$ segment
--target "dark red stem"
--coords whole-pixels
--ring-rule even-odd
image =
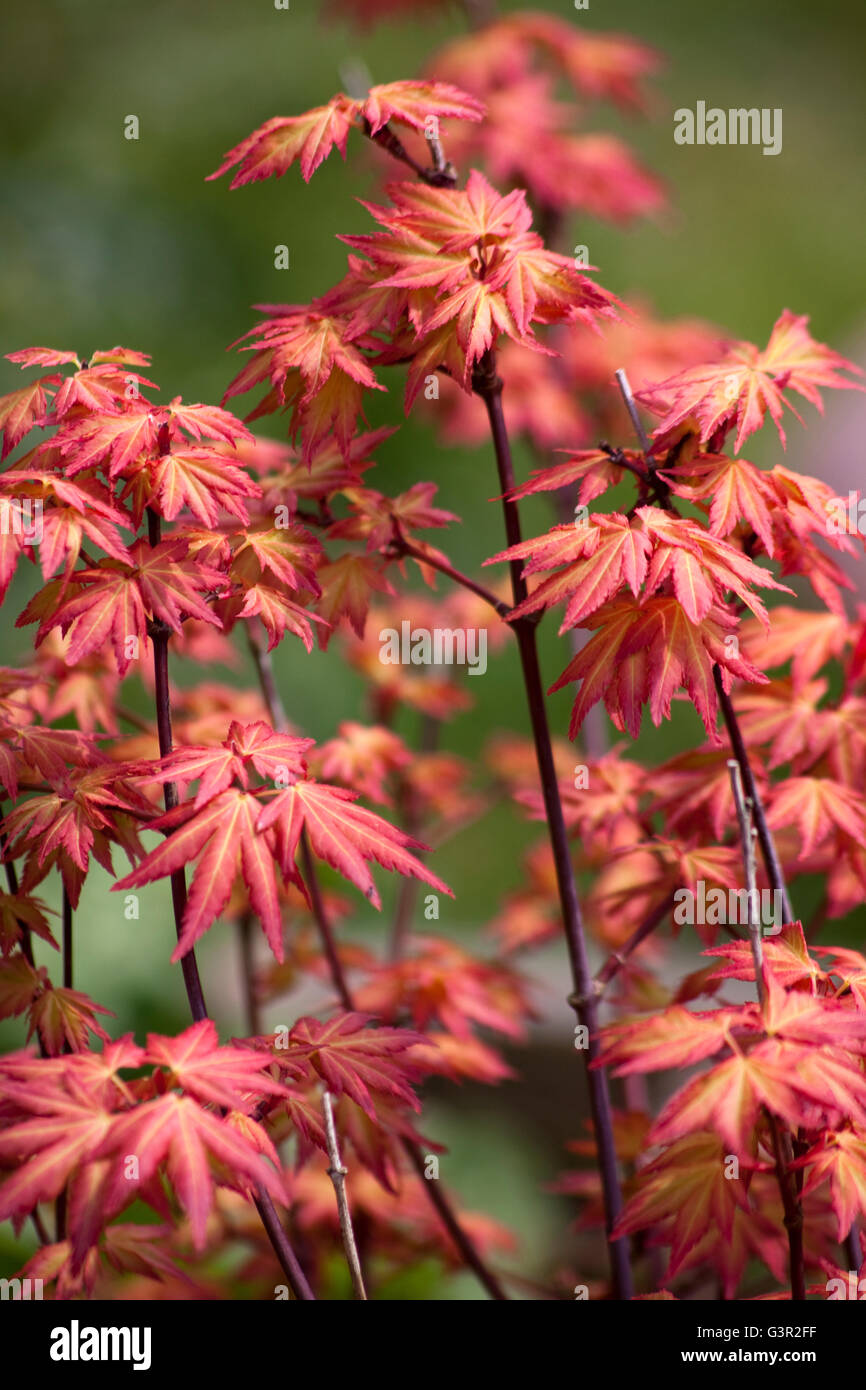
[[[588,1046],[583,1052],[604,1197],[607,1237],[615,1298],[629,1300],[633,1292],[628,1241],[624,1238],[614,1239],[611,1234],[622,1207],[622,1201],[608,1081],[605,1070],[591,1066],[600,1051],[597,997],[587,954],[586,943],[554,761],[537,649],[534,622],[514,622],[551,845],[553,853],[566,943],[574,991],[568,998],[581,1024],[587,1028]],[[518,505],[510,496],[516,486],[510,444],[502,407],[502,382],[496,373],[495,355],[491,351],[484,359],[473,383],[487,410],[498,468],[506,535],[509,548],[522,540]],[[528,594],[520,561],[510,562],[514,606],[520,604]]]

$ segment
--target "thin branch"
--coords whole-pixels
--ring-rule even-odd
[[[323,1095],[323,1108],[330,1166],[328,1170],[335,1192],[342,1241],[350,1273],[355,1299],[366,1301],[367,1295],[353,1228],[351,1214],[345,1188],[347,1172],[341,1161],[333,1110],[333,1096],[326,1089]]]
[[[115,711],[117,716],[132,726],[147,734],[152,734],[152,723],[144,717],[140,715],[135,711],[124,705],[115,705]]]
[[[622,1201],[608,1081],[605,1069],[591,1066],[599,1054],[598,1003],[588,959],[584,931],[553,755],[536,642],[535,625],[520,621],[513,624],[517,639],[555,868],[573,985],[569,1000],[580,1022],[587,1029],[588,1047],[583,1052],[603,1189],[607,1237],[615,1296],[623,1301],[631,1298],[633,1290],[627,1238],[614,1239],[611,1234],[622,1207]],[[508,547],[519,544],[522,538],[518,506],[511,496],[516,487],[509,439],[502,407],[502,380],[497,376],[494,352],[488,351],[472,383],[487,409],[496,458]],[[514,607],[528,596],[520,560],[510,561]]]
[[[151,637],[153,648],[157,727],[160,757],[167,757],[173,750],[170,692],[168,669],[168,645],[171,630],[163,622],[153,622]],[[184,982],[193,1018],[197,1022],[206,1018],[208,1014],[194,949],[189,949],[181,959]],[[187,902],[187,894],[185,873],[182,867],[171,874],[170,882],[176,932],[179,940]],[[154,548],[161,542],[161,520],[157,511],[147,508],[149,544]],[[165,811],[173,809],[179,802],[175,782],[165,782],[163,792]]]
[[[716,664],[712,670],[722,715],[736,760],[739,765],[745,794],[750,801],[767,874],[772,890],[781,893],[785,922],[793,921],[793,912],[783,872],[752,770],[748,753],[730,696],[724,688],[720,668]]]
[[[303,1301],[315,1301],[315,1296],[299,1263],[277,1213],[272,1200],[265,1188],[259,1186],[254,1203],[282,1268],[297,1299]]]
[[[64,884],[62,898],[62,976],[64,988],[71,989],[73,985],[73,916],[72,905],[67,891]]]
[[[455,187],[457,182],[457,174],[454,166],[447,162],[438,167],[425,168],[410,154],[392,128],[387,124],[373,134],[369,124],[365,120],[363,130],[370,140],[378,145],[398,161],[407,165],[420,180],[433,187]],[[439,155],[444,160],[440,148]]]
[[[10,895],[14,900],[20,892],[16,869],[13,860],[6,858],[7,850],[7,837],[4,831],[0,831],[0,852],[5,860],[5,872]],[[28,923],[17,918],[20,935],[21,950],[26,960],[31,966],[35,965],[32,943],[32,934]]]
[[[331,976],[343,1008],[350,1012],[354,1010],[353,998],[340,960],[336,942],[325,906],[306,830],[301,831],[300,844],[303,874],[308,890],[314,916]]]
[[[766,1113],[769,1124],[775,1162],[775,1168],[784,1210],[784,1224],[788,1235],[789,1249],[789,1267],[792,1295],[792,1301],[806,1301],[803,1242],[803,1212],[797,1193],[796,1179],[790,1165],[794,1162],[790,1135],[781,1129],[775,1116],[767,1109]]]
[[[449,562],[438,556],[429,554],[421,547],[417,546],[401,532],[397,531],[390,547],[392,553],[398,556],[408,556],[436,570],[482,599],[493,608],[504,621],[509,622],[511,610],[508,604],[499,599],[495,594],[454,567]]]
[[[38,1210],[38,1208],[34,1208],[30,1215],[35,1229],[41,1245],[45,1246],[52,1243],[48,1231]]]
[[[647,917],[632,933],[622,946],[612,952],[594,977],[594,989],[599,998],[626,964],[631,955],[641,943],[649,937],[666,918],[675,904],[675,896],[672,891]]]
[[[259,1003],[255,985],[254,931],[255,915],[250,911],[245,911],[238,920],[237,931],[241,961],[241,969],[246,1028],[248,1036],[259,1036],[262,1031]]]
[[[421,887],[419,879],[401,877],[390,935],[389,948],[389,957],[392,962],[398,961],[403,955],[410,935],[412,916]],[[406,778],[401,777],[398,793],[398,808],[401,826],[405,833],[417,840],[420,828],[416,805]],[[435,716],[425,714],[423,719],[418,751],[423,755],[433,752],[437,746],[441,724]]]
[[[423,1189],[439,1215],[466,1266],[473,1271],[492,1299],[508,1301],[508,1296],[497,1278],[484,1262],[468,1233],[463,1229],[438,1181],[426,1179],[426,1162],[420,1147],[405,1136],[401,1141],[405,1154],[423,1183]],[[304,870],[314,917],[335,987],[342,1004],[347,1011],[354,1011],[355,1004],[340,959],[319,884],[315,864],[304,833],[301,834],[301,845]],[[272,726],[277,730],[288,727],[285,711],[276,689],[269,653],[265,650],[258,631],[248,622],[247,637],[261,682],[262,692],[269,710]]]
[[[736,759],[730,759],[727,764],[729,771],[736,811],[742,849],[748,906],[748,928],[753,958],[758,999],[763,1008],[765,1000],[765,993],[763,977],[763,955],[761,922],[760,913],[757,909],[758,897],[755,846],[755,831],[752,821],[752,802],[744,794],[740,764]]]
[[[647,461],[650,449],[650,442],[642,424],[627,375],[625,369],[616,369],[615,376],[622,395],[642,451]]]

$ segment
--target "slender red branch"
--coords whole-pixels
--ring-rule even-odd
[[[721,711],[735,757],[740,769],[744,791],[752,805],[752,811],[765,865],[771,888],[781,894],[785,921],[793,921],[793,912],[784,876],[753,773],[748,753],[730,696],[724,688],[719,667],[714,665],[713,674]]]
[[[173,750],[170,692],[168,669],[168,644],[171,630],[163,622],[154,622],[149,625],[153,649],[157,727],[160,756],[166,758]],[[183,977],[193,1019],[198,1022],[208,1017],[208,1013],[194,949],[190,949],[181,959]],[[186,874],[182,868],[171,874],[170,882],[176,932],[179,940],[187,902]],[[154,548],[161,542],[161,519],[153,509],[148,508],[148,529],[150,545]],[[163,796],[166,812],[178,805],[177,787],[173,782],[165,782]]]
[[[255,915],[246,910],[238,921],[237,933],[241,960],[241,971],[245,1017],[247,1033],[251,1036],[258,1036],[262,1031],[259,1003],[255,986],[254,933]]]
[[[258,1187],[254,1203],[279,1261],[288,1279],[296,1298],[302,1301],[315,1301],[315,1296],[299,1263],[269,1194],[263,1187]]]
[[[509,622],[511,611],[508,604],[500,600],[493,592],[460,571],[443,558],[430,554],[421,547],[417,546],[397,528],[391,547],[392,554],[409,556],[436,570],[482,599],[491,606],[504,621]]]
[[[71,901],[64,885],[62,899],[62,956],[63,966],[62,975],[64,988],[72,989],[73,983],[73,915]]]
[[[615,1297],[630,1300],[633,1290],[627,1239],[614,1239],[611,1234],[622,1207],[622,1201],[608,1080],[604,1069],[592,1065],[600,1052],[597,998],[588,959],[581,912],[556,774],[537,649],[534,623],[514,622],[555,868],[573,987],[569,1000],[580,1022],[587,1029],[588,1046],[583,1052],[603,1189],[607,1238]],[[502,382],[496,373],[495,354],[489,351],[472,385],[487,409],[497,464],[508,547],[518,544],[522,539],[518,505],[512,498],[515,480],[509,440],[502,407]],[[520,560],[509,562],[515,607],[528,595]]]
[[[638,946],[652,934],[671,912],[676,900],[672,891],[646,918],[617,950],[612,952],[594,977],[594,986],[596,994],[600,997],[608,986],[626,964],[628,959]]]

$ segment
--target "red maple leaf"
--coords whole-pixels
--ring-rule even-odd
[[[861,369],[809,336],[808,319],[785,310],[774,326],[767,348],[761,351],[748,342],[737,342],[722,359],[709,365],[690,368],[638,394],[642,400],[664,416],[654,433],[656,451],[663,449],[690,416],[697,420],[701,440],[722,439],[731,428],[737,428],[735,448],[738,453],[747,437],[761,427],[768,410],[785,445],[785,436],[781,421],[784,406],[794,410],[783,391],[793,390],[821,409],[820,387],[854,388],[855,384],[840,374],[844,372],[861,373]]]

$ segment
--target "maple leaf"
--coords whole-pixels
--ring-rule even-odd
[[[455,944],[438,939],[415,937],[415,954],[403,961],[371,968],[369,979],[359,987],[355,996],[359,1006],[396,1021],[408,1011],[417,1027],[426,1029],[434,1018],[457,1039],[467,1042],[473,1038],[472,1024],[494,1029],[518,1040],[524,1036],[523,1019],[531,1013],[524,986],[518,974],[509,968],[476,960]]]
[[[393,289],[393,316],[407,312],[413,336],[410,352],[415,360],[407,394],[407,409],[422,384],[421,370],[431,371],[444,361],[466,390],[471,389],[471,371],[501,335],[546,352],[534,337],[533,323],[593,322],[597,316],[616,316],[615,299],[587,277],[579,274],[571,260],[547,250],[531,226],[531,215],[522,189],[501,196],[476,169],[471,171],[464,191],[406,183],[388,185],[391,207],[368,207],[382,229],[374,234],[341,238],[368,257],[376,272],[362,271],[366,276],[363,299],[332,292],[331,307],[345,313],[352,301],[359,332],[364,322],[378,326],[388,301],[380,298],[382,289]],[[348,282],[357,281],[355,268]]]
[[[586,525],[563,525],[555,527],[543,537],[522,542],[492,557],[485,564],[524,559],[523,578],[562,565],[566,567],[553,577],[545,579],[512,612],[512,618],[520,618],[563,600],[568,602],[560,629],[561,634],[598,609],[626,583],[636,597],[646,576],[652,547],[650,539],[641,528],[632,528],[624,514],[593,515]]]
[[[356,886],[376,908],[381,908],[381,900],[366,862],[372,860],[390,870],[418,879],[450,897],[454,893],[408,850],[429,848],[368,810],[355,804],[356,793],[310,780],[297,783],[277,793],[261,810],[258,825],[260,832],[274,827],[279,858],[286,877],[296,875],[294,862],[302,830],[306,830],[312,850]]]
[[[648,1136],[648,1143],[664,1144],[696,1129],[715,1129],[735,1153],[746,1153],[760,1107],[764,1106],[791,1128],[801,1123],[804,1102],[813,1104],[823,1116],[850,1114],[861,1124],[865,1121],[866,1082],[861,1069],[837,1049],[818,1052],[814,1047],[779,1039],[768,1039],[746,1054],[738,1052],[684,1086],[665,1106]]]
[[[19,942],[24,927],[52,945],[57,950],[58,945],[51,931],[45,915],[46,908],[42,901],[19,892],[15,894],[7,893],[0,893],[0,954],[7,956]]]
[[[259,617],[265,628],[268,636],[268,650],[275,648],[287,631],[299,637],[308,653],[312,650],[313,642],[312,622],[319,624],[317,631],[321,632],[328,622],[320,615],[310,612],[279,589],[265,583],[255,583],[246,588],[242,605],[237,612],[237,618]]]
[[[24,368],[31,366],[53,366],[71,364],[79,365],[79,359],[75,352],[68,350],[59,350],[43,347],[29,347],[6,355],[6,359]]]
[[[247,585],[256,583],[263,575],[269,575],[294,590],[304,589],[318,596],[321,591],[316,575],[316,569],[323,557],[322,545],[306,529],[296,524],[284,527],[271,526],[265,522],[247,529],[234,538],[231,566],[232,577]]]
[[[169,539],[152,548],[142,539],[130,546],[131,564],[109,558],[75,572],[70,583],[77,590],[56,603],[53,589],[41,591],[15,622],[20,626],[41,619],[37,645],[52,628],[59,626],[69,637],[66,660],[72,665],[110,642],[121,674],[125,674],[134,659],[133,652],[146,643],[148,619],[160,619],[179,635],[185,615],[219,627],[220,623],[200,594],[225,589],[226,575],[187,557],[187,544],[181,539]]]
[[[850,625],[844,614],[811,612],[783,604],[773,609],[770,616],[770,631],[749,618],[741,626],[741,643],[748,658],[767,671],[792,661],[791,673],[795,689],[802,688],[832,658],[840,658],[849,639]]]
[[[233,1111],[245,1112],[253,1109],[253,1094],[284,1095],[284,1087],[262,1072],[271,1060],[257,1051],[235,1045],[220,1045],[215,1024],[212,1019],[203,1019],[175,1037],[150,1034],[147,1038],[146,1048],[148,1060],[166,1069],[168,1086],[180,1086],[184,1092],[198,1101],[228,1108]]]
[[[368,551],[382,548],[394,540],[395,532],[442,527],[461,519],[454,514],[432,505],[437,488],[437,484],[420,482],[414,485],[404,493],[392,498],[372,489],[347,489],[345,494],[353,513],[350,517],[339,521],[329,528],[329,538],[366,539]]]
[[[47,579],[62,563],[68,575],[77,563],[85,539],[92,541],[109,556],[123,563],[130,563],[130,555],[116,527],[131,529],[128,517],[113,504],[109,491],[97,479],[83,479],[76,484],[46,471],[30,468],[6,471],[0,480],[3,490],[7,488],[17,497],[38,498],[44,505],[39,553],[43,576]]]
[[[212,797],[198,811],[192,802],[184,803],[150,822],[151,828],[170,831],[163,843],[144,858],[134,871],[112,886],[116,890],[139,887],[174,873],[196,858],[198,862],[182,919],[180,938],[171,958],[174,963],[183,957],[226,907],[238,872],[243,876],[253,910],[259,918],[270,947],[278,961],[283,961],[282,925],[275,873],[275,835],[258,825],[263,806],[253,793],[231,786]],[[286,876],[297,880],[296,871],[285,870]]]
[[[284,783],[306,774],[306,752],[314,746],[314,740],[274,731],[265,721],[243,723],[232,719],[225,740],[217,747],[210,745],[190,745],[177,748],[157,761],[131,764],[124,770],[128,775],[162,783],[175,782],[183,793],[194,780],[200,780],[199,790],[191,805],[196,811],[237,780],[245,791],[251,786],[249,772],[252,768],[263,779]]]
[[[353,99],[340,92],[326,104],[294,117],[273,117],[226,154],[222,164],[207,180],[215,179],[238,166],[230,185],[232,189],[272,176],[280,177],[299,160],[305,183],[336,146],[344,159],[350,128],[361,125],[372,137],[390,121],[423,131],[430,117],[480,121],[485,111],[480,102],[450,84],[413,81],[409,80],[371,87],[365,98]]]
[[[693,1013],[677,1003],[653,1015],[621,1020],[604,1028],[602,1036],[602,1049],[596,1064],[614,1066],[618,1075],[649,1072],[693,1064],[714,1055],[728,1043],[731,1032],[735,1027],[744,1031],[761,1032],[761,1025],[756,1012],[732,1008]]]
[[[4,1079],[4,1095],[25,1113],[30,1111],[32,1118],[17,1119],[0,1133],[0,1158],[13,1160],[21,1164],[0,1186],[0,1220],[28,1212],[41,1202],[55,1199],[80,1166],[91,1158],[108,1133],[114,1118],[113,1114],[78,1081],[69,1067],[69,1058],[63,1058],[62,1071],[50,1073],[44,1062],[39,1074],[40,1085],[35,1080],[26,1085]]]
[[[801,840],[800,857],[804,858],[815,848],[835,833],[853,840],[861,846],[866,846],[866,806],[861,796],[848,787],[829,778],[812,776],[789,778],[774,788],[767,821],[772,829],[795,824]]]
[[[318,572],[322,593],[319,603],[319,611],[329,627],[319,633],[320,644],[326,648],[331,628],[345,615],[356,635],[363,637],[372,594],[376,592],[393,594],[394,590],[381,568],[371,556],[346,553],[336,560],[322,565]]]
[[[768,555],[774,554],[773,527],[773,511],[779,501],[770,476],[743,459],[733,460],[723,455],[702,454],[690,463],[660,470],[661,476],[671,484],[677,495],[694,501],[712,497],[709,513],[709,528],[712,535],[726,537],[735,529],[741,519],[746,520],[761,540]]]
[[[647,592],[653,593],[668,576],[672,579],[674,591],[688,618],[694,623],[700,623],[714,605],[723,602],[729,589],[762,621],[769,623],[765,609],[759,598],[750,591],[749,584],[791,592],[734,547],[711,536],[696,522],[667,514],[656,508],[640,507],[637,514],[653,541],[653,554],[646,580]]]
[[[300,1018],[290,1031],[285,1051],[275,1054],[280,1063],[293,1069],[301,1062],[297,1074],[316,1073],[334,1095],[346,1095],[374,1120],[375,1113],[371,1092],[404,1103],[418,1112],[420,1105],[410,1083],[420,1076],[419,1066],[406,1056],[398,1056],[427,1041],[423,1036],[410,1030],[378,1026],[370,1029],[371,1016],[360,1012],[340,1013],[324,1023],[312,1017]]]
[[[125,495],[134,494],[136,501],[136,512],[139,520],[145,506],[153,506],[165,520],[174,520],[184,508],[207,527],[217,526],[222,509],[246,523],[249,518],[243,499],[261,497],[261,489],[246,472],[225,454],[208,447],[191,447],[162,453],[155,459],[144,458],[126,470],[129,480]]]
[[[833,1207],[838,1224],[838,1240],[842,1244],[858,1218],[866,1209],[866,1135],[860,1127],[829,1132],[805,1154],[795,1160],[791,1167],[809,1169],[802,1190],[804,1197],[825,1182],[829,1182]]]
[[[427,128],[431,115],[441,119],[453,118],[474,122],[482,121],[485,111],[484,105],[474,97],[448,83],[405,80],[372,87],[363,101],[358,103],[360,117],[369,123],[371,135],[376,133],[391,120],[422,132]]]
[[[0,429],[3,435],[3,446],[0,459],[5,458],[45,414],[48,406],[48,388],[58,385],[62,378],[58,374],[40,378],[0,398]]]
[[[781,986],[788,988],[798,985],[804,981],[817,982],[824,978],[824,972],[810,953],[800,921],[784,925],[778,936],[765,938],[762,943],[762,952],[770,967],[774,978]],[[750,941],[731,941],[723,945],[706,950],[705,955],[723,958],[728,963],[713,970],[713,978],[719,980],[727,978],[750,980],[755,978],[754,959]]]
[[[413,757],[403,741],[391,730],[381,725],[367,727],[353,721],[344,721],[339,725],[338,736],[322,745],[317,752],[316,769],[327,779],[334,779],[374,801],[390,804],[392,800],[386,789],[385,782],[390,773],[401,771],[411,764]]]
[[[201,1252],[206,1244],[207,1224],[214,1197],[211,1164],[216,1164],[217,1180],[242,1192],[262,1185],[278,1202],[286,1201],[282,1180],[255,1146],[224,1119],[202,1108],[193,1098],[173,1092],[141,1104],[116,1118],[94,1156],[111,1158],[111,1170],[105,1185],[105,1197],[109,1210],[127,1204],[137,1188],[148,1183],[163,1165],[180,1203],[189,1218],[194,1247]],[[137,1178],[130,1178],[121,1157],[133,1152],[138,1158]],[[262,1130],[261,1139],[273,1156],[273,1149]]]
[[[747,341],[734,344],[723,358],[710,365],[690,368],[638,394],[643,402],[664,416],[654,433],[655,452],[664,447],[683,423],[693,416],[698,423],[701,441],[723,437],[732,427],[737,429],[735,448],[738,453],[745,439],[762,426],[767,410],[777,427],[783,447],[786,441],[781,421],[784,406],[798,414],[782,392],[790,388],[821,409],[820,387],[853,388],[857,385],[839,374],[845,371],[862,375],[861,369],[810,337],[807,316],[796,316],[786,309],[774,325],[766,350],[760,351]]]
[[[273,176],[281,177],[296,160],[300,160],[302,176],[307,181],[336,145],[344,158],[348,136],[352,125],[353,103],[340,93],[326,105],[314,108],[298,117],[273,117],[228,152],[219,168],[208,176],[208,180],[215,179],[239,165],[230,185],[232,189]]]
[[[30,1025],[28,1031],[28,1038],[37,1030],[47,1053],[54,1057],[67,1050],[77,1052],[87,1047],[90,1033],[106,1042],[109,1037],[96,1019],[96,1013],[114,1016],[112,1011],[96,1003],[85,994],[70,988],[57,986],[46,988],[34,999],[29,1011]]]
[[[636,738],[639,734],[643,705],[648,703],[654,724],[669,716],[671,701],[677,688],[684,686],[703,721],[709,740],[716,745],[720,740],[715,726],[718,704],[712,669],[717,664],[727,689],[732,677],[763,684],[768,679],[741,655],[737,656],[726,638],[737,628],[736,619],[715,605],[698,625],[691,622],[676,598],[655,595],[641,605],[629,597],[614,599],[581,624],[596,632],[549,690],[550,694],[578,678],[582,682],[573,707],[569,733],[573,739],[589,709],[601,697],[617,729],[626,729]]]
[[[0,960],[0,1017],[5,1018],[18,1016],[30,1008],[33,1000],[42,989],[47,975],[43,968],[39,971],[29,962],[23,952],[19,951]]]
[[[736,1209],[751,1210],[742,1184],[727,1179],[724,1149],[717,1135],[699,1131],[675,1141],[660,1155],[640,1168],[635,1193],[627,1202],[616,1224],[615,1235],[628,1235],[647,1227],[663,1226],[665,1242],[671,1245],[669,1266],[665,1278],[674,1278],[709,1229],[725,1241],[731,1241]]]
[[[124,413],[106,413],[96,416],[88,416],[66,426],[54,440],[64,460],[67,476],[71,477],[85,469],[105,467],[110,478],[116,477],[136,461],[139,454],[156,452],[161,421],[157,412],[146,401],[130,402]]]
[[[384,390],[360,349],[370,337],[362,323],[353,324],[334,312],[324,312],[324,300],[307,306],[255,306],[270,316],[244,337],[255,339],[241,349],[257,354],[252,363],[242,370],[227,389],[224,400],[245,392],[269,378],[273,389],[248,418],[285,407],[293,410],[290,430],[293,441],[301,433],[303,461],[310,462],[332,431],[344,456],[350,454],[356,422],[361,410],[364,390]]]
[[[140,851],[130,816],[149,815],[150,809],[148,802],[122,779],[116,764],[108,763],[100,767],[64,770],[56,785],[46,792],[39,792],[16,805],[2,821],[7,857],[15,857],[23,851],[27,855],[23,885],[27,889],[44,876],[57,856],[65,887],[73,906],[77,906],[83,880],[89,866],[91,851],[109,873],[113,872],[110,851],[111,839],[121,844],[132,862]]]
[[[586,505],[622,480],[625,470],[624,463],[618,463],[606,450],[590,450],[575,451],[564,463],[553,465],[533,473],[528,481],[511,492],[508,497],[515,500],[538,493],[572,487],[576,483],[580,484],[576,497],[578,504]],[[641,467],[641,456],[635,451],[623,450],[617,455],[636,469]]]

